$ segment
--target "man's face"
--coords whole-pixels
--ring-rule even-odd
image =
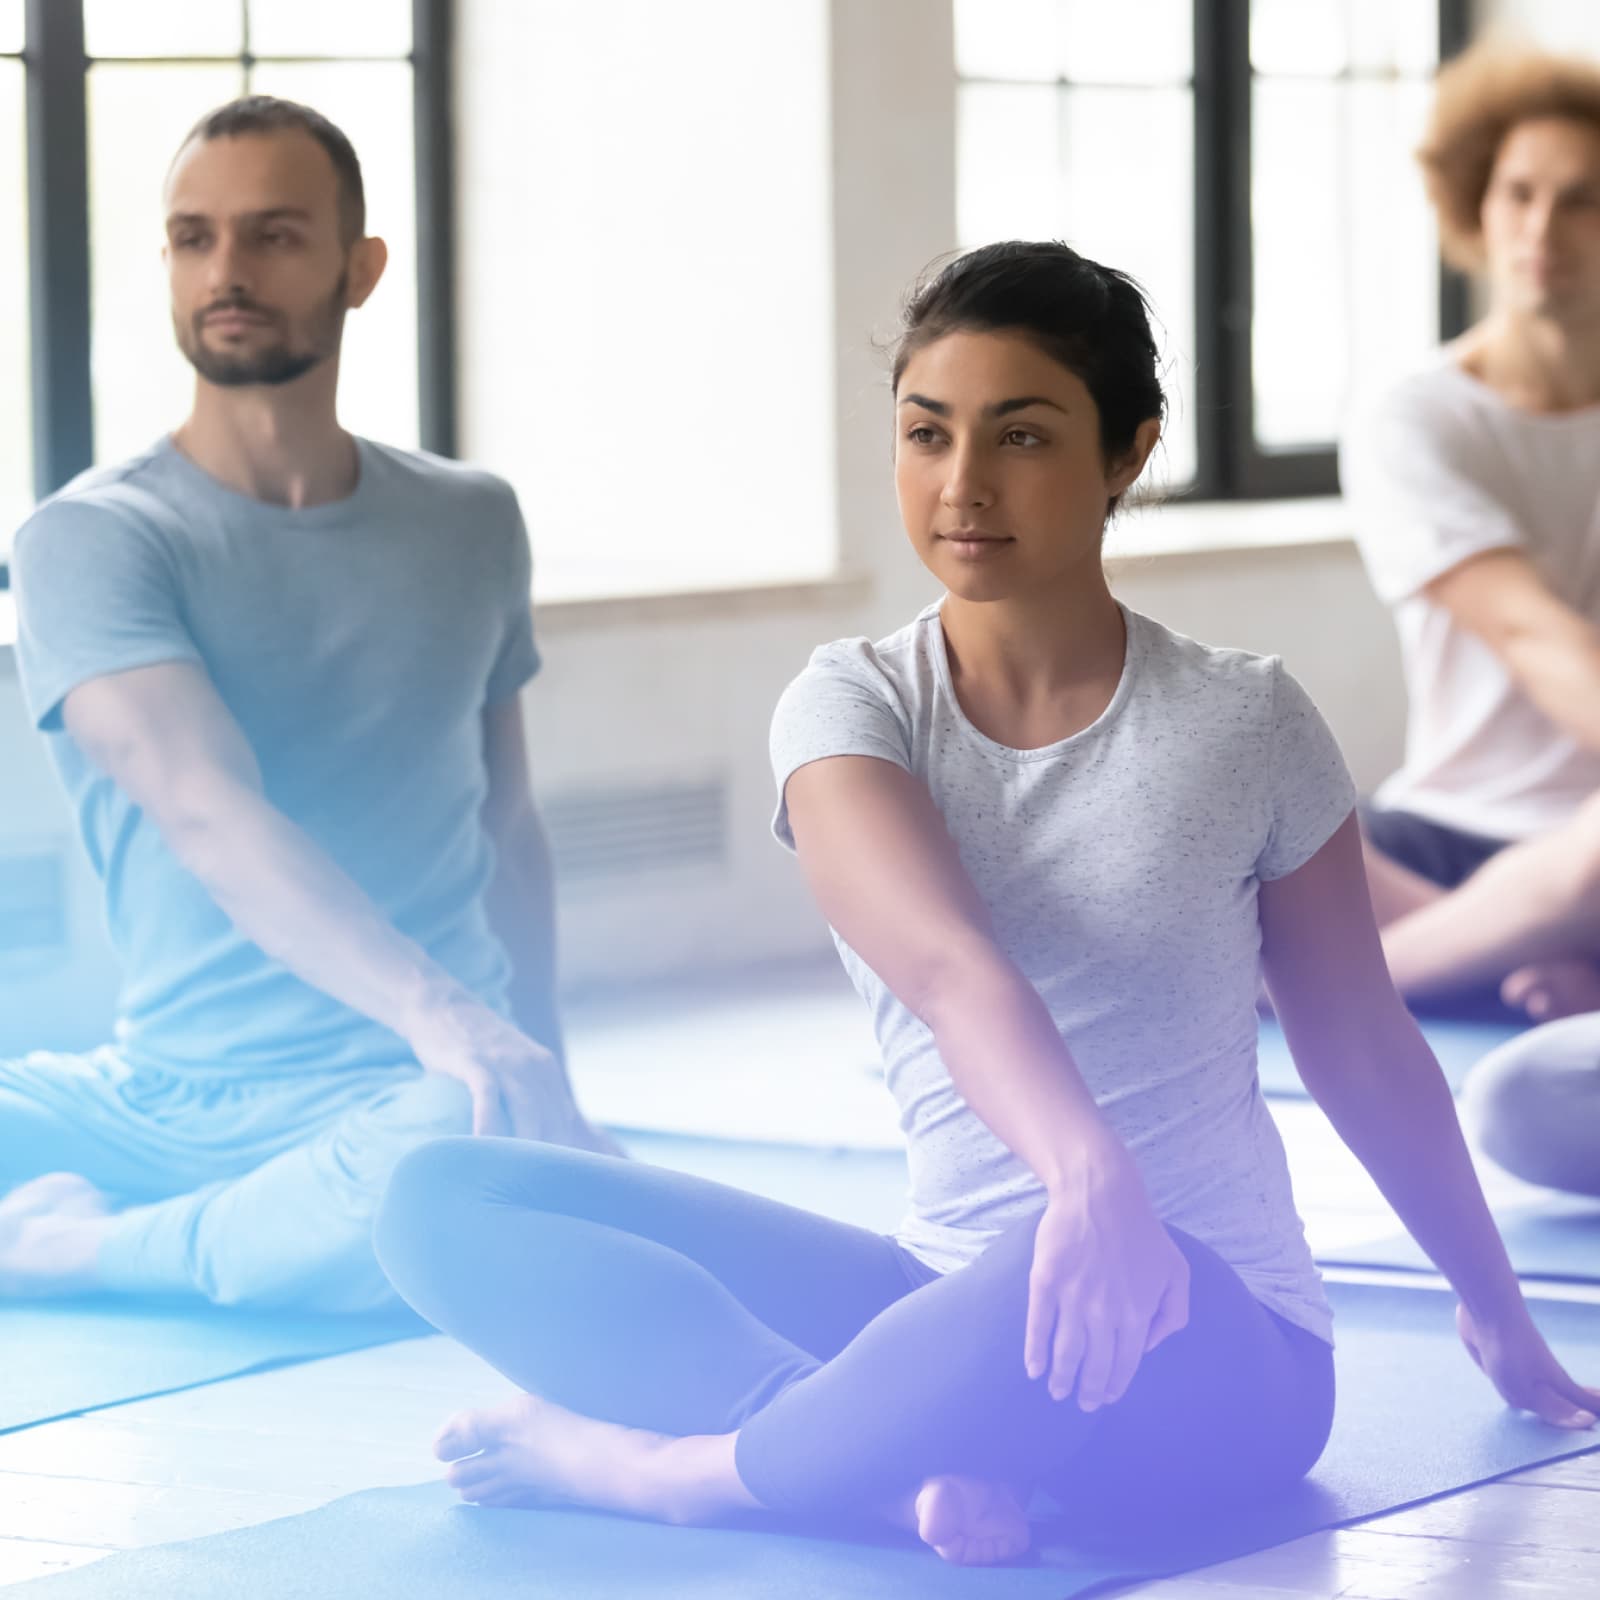
[[[180,153],[167,180],[165,257],[171,287],[174,328],[181,351],[204,379],[225,387],[286,384],[337,354],[346,310],[363,302],[376,280],[365,240],[350,245],[341,235],[338,176],[329,155],[310,134],[294,129],[193,142]]]
[[[1542,117],[1517,124],[1507,133],[1498,150],[1481,209],[1484,249],[1497,302],[1506,308],[1565,321],[1584,321],[1600,315],[1600,127],[1565,117]]]

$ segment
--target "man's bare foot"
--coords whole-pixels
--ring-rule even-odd
[[[1536,1023],[1600,1010],[1600,966],[1589,960],[1574,958],[1529,965],[1511,973],[1501,985],[1501,998],[1507,1005],[1522,1010]]]
[[[105,1194],[79,1175],[54,1172],[24,1183],[0,1199],[0,1297],[38,1297],[83,1291],[95,1286],[95,1264],[106,1225],[115,1212]]]
[[[1032,1538],[1026,1513],[1012,1489],[1004,1483],[947,1474],[927,1480],[916,1495],[914,1505],[916,1533],[944,1560],[958,1565],[992,1565],[1016,1560],[1028,1550]]]
[[[436,1457],[451,1464],[446,1478],[466,1500],[479,1505],[501,1507],[572,1504],[680,1523],[708,1522],[738,1510],[758,1510],[758,1503],[744,1489],[733,1466],[733,1434],[680,1439],[584,1417],[539,1397],[524,1394],[500,1408],[460,1412],[447,1421],[433,1444]]]

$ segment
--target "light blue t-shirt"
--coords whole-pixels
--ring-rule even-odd
[[[359,483],[349,498],[299,511],[263,503],[223,487],[165,439],[129,463],[86,473],[39,507],[15,537],[12,563],[19,617],[18,670],[29,711],[46,739],[104,892],[110,933],[125,974],[118,1009],[118,1045],[134,1067],[181,1073],[333,1071],[402,1062],[409,1052],[397,1036],[297,978],[236,929],[147,818],[82,752],[63,727],[62,701],[92,678],[165,662],[188,661],[205,669],[256,754],[268,800],[332,856],[394,925],[485,1001],[503,1010],[510,965],[482,905],[494,852],[479,817],[487,786],[481,721],[486,705],[513,697],[540,665],[531,627],[529,546],[513,491],[497,477],[447,461],[359,440]]]

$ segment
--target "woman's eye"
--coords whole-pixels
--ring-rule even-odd
[[[907,437],[911,442],[921,445],[933,442],[935,438],[934,430],[924,426],[917,426],[908,430]]]
[[[1036,444],[1040,442],[1038,436],[1025,429],[1012,429],[1004,437],[1006,443]]]

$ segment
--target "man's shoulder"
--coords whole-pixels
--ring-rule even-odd
[[[402,448],[363,437],[360,443],[367,461],[401,494],[424,497],[429,500],[482,500],[515,507],[516,494],[506,479],[481,467],[421,449]]]
[[[163,457],[170,447],[164,439],[138,455],[122,462],[86,469],[40,502],[16,532],[13,549],[19,557],[24,547],[74,529],[103,528],[112,523],[127,531],[159,532],[165,518]]]

